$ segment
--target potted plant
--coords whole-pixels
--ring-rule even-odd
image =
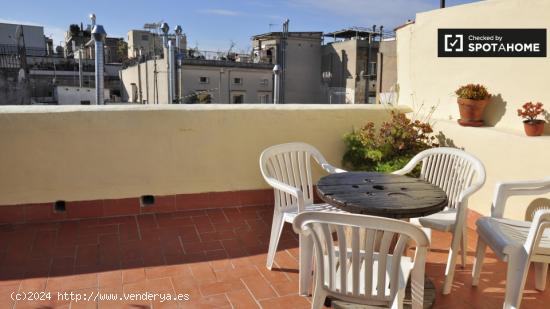
[[[427,122],[419,120],[411,120],[403,113],[392,111],[390,120],[382,123],[378,130],[373,122],[369,122],[359,130],[355,130],[345,135],[344,139],[346,146],[346,151],[342,161],[344,166],[351,170],[355,170],[385,172],[392,172],[403,168],[410,160],[415,155],[423,150],[439,146],[433,134],[432,126]],[[411,174],[418,176],[420,173],[420,169],[415,169]]]
[[[524,129],[527,136],[541,136],[544,130],[545,121],[537,118],[540,115],[544,113],[543,104],[538,101],[535,105],[531,102],[527,102],[521,107],[523,108],[517,110],[519,116],[525,119],[523,122],[524,124]]]
[[[468,84],[459,88],[455,92],[458,97],[457,101],[459,108],[461,118],[457,122],[463,126],[474,126],[476,127],[484,125],[483,114],[486,106],[490,101],[490,95],[485,87],[479,84]]]

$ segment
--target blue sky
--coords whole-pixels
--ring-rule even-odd
[[[53,35],[55,44],[63,39],[63,33],[71,23],[88,23],[87,15],[91,12],[96,12],[98,24],[103,24],[109,36],[125,37],[129,29],[140,29],[145,22],[167,21],[173,30],[175,24],[180,24],[187,35],[189,46],[207,50],[226,50],[234,40],[237,50],[247,50],[250,46],[250,36],[270,31],[280,31],[283,19],[290,18],[290,31],[332,31],[351,26],[359,26],[370,27],[374,24],[383,25],[387,29],[391,29],[414,17],[415,13],[438,8],[439,0],[274,0],[270,1],[250,0],[194,0],[130,1],[122,0],[116,1],[94,0],[83,1],[53,0],[46,1],[0,0],[0,22],[10,22],[41,25],[45,27],[45,35]],[[478,0],[447,0],[447,6],[473,2]]]

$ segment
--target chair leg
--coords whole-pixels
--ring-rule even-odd
[[[536,289],[540,291],[544,291],[545,289],[546,282],[548,269],[548,263],[534,262],[535,268],[535,280],[536,278],[535,285]]]
[[[269,270],[271,270],[274,260],[278,244],[282,231],[284,223],[283,219],[283,215],[277,211],[275,211],[273,218],[269,245],[267,257],[267,261],[266,265]]]
[[[480,275],[483,264],[483,262],[485,255],[487,245],[486,244],[480,237],[478,237],[476,250],[476,254],[474,262],[474,264],[472,272],[472,286],[477,286],[479,282]]]
[[[303,296],[308,296],[310,287],[313,279],[312,274],[312,265],[313,245],[313,241],[311,237],[300,234],[299,237],[299,295]]]
[[[508,263],[506,281],[506,290],[505,299],[503,307],[505,309],[519,309],[521,304],[522,296],[529,265],[529,259],[527,253],[521,248],[514,253],[508,256]]]
[[[453,281],[458,251],[461,245],[462,229],[453,233],[453,237],[451,245],[449,252],[448,259],[445,272],[446,277],[445,277],[443,289],[442,294],[446,295],[450,293]]]
[[[402,309],[403,307],[403,302],[405,294],[405,288],[399,288],[397,292],[393,301],[390,308],[393,309]]]
[[[312,303],[312,304],[311,308],[314,309],[322,308],[324,307],[324,303],[327,296],[327,292],[320,287],[317,287],[317,285],[313,294]]]
[[[462,268],[465,268],[467,260],[467,231],[465,228],[462,234],[461,249],[461,256]]]

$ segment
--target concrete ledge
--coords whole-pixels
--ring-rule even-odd
[[[250,104],[246,105],[170,105],[62,106],[0,106],[0,169],[0,205],[13,205],[43,203],[52,203],[57,200],[86,201],[131,198],[146,195],[165,196],[211,192],[226,192],[268,189],[260,174],[258,161],[261,151],[274,144],[296,141],[308,142],[318,148],[332,164],[339,166],[344,152],[343,135],[372,121],[378,124],[389,118],[389,110],[382,105],[293,105]],[[314,169],[314,181],[322,175],[320,169]],[[405,112],[411,109],[399,108]]]

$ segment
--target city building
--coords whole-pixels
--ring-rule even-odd
[[[18,39],[20,39],[19,43],[21,47],[25,47],[26,54],[30,56],[45,56],[48,52],[47,45],[48,39],[44,35],[44,29],[42,26],[24,25],[5,23],[0,23],[0,47],[4,50],[9,49],[16,50],[18,45]]]
[[[273,103],[272,87],[272,74],[273,65],[262,63],[251,63],[222,60],[183,58],[178,63],[174,69],[174,103]],[[143,59],[119,71],[123,89],[122,100],[127,102],[149,104],[169,104],[169,65],[166,57],[149,60]]]
[[[378,56],[377,54],[376,92],[377,102],[384,104],[396,104],[398,100],[397,94],[398,96],[397,71],[397,49],[396,51],[397,41],[394,39],[385,39],[379,42]]]
[[[322,75],[323,79],[325,100],[331,103],[345,103],[349,104],[362,103],[376,103],[377,57],[379,46],[379,39],[383,32],[372,29],[356,27],[352,27],[324,34],[325,38],[332,38],[333,42],[326,43],[322,49]]]
[[[321,98],[320,94],[322,89],[321,76],[321,48],[322,32],[287,32],[271,32],[254,36],[252,37],[252,41],[254,62],[276,64],[280,65],[282,69],[281,82],[280,103],[319,103]]]
[[[128,49],[127,55],[129,59],[136,58],[140,56],[140,52],[142,57],[150,58],[154,55],[158,56],[162,55],[163,51],[163,43],[162,36],[154,32],[146,30],[130,30],[127,35]],[[187,49],[187,40],[185,34],[182,34],[180,41],[180,46],[178,47],[181,51]],[[174,35],[168,35],[169,39],[175,39]]]
[[[95,88],[86,87],[70,86],[56,86],[54,94],[55,102],[59,105],[96,105],[96,95]],[[104,97],[109,99],[110,95],[110,89],[104,89]]]
[[[65,33],[64,50],[64,54],[66,58],[71,58],[94,59],[94,46],[91,34],[92,26],[88,24],[85,28],[83,25],[71,24],[69,30]],[[105,63],[120,63],[127,57],[126,44],[123,38],[107,37],[104,44],[105,48]]]

